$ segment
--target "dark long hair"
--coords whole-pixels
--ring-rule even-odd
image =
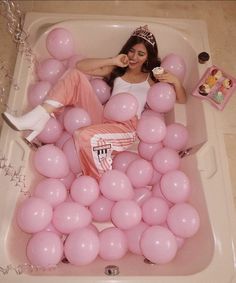
[[[131,36],[124,45],[120,51],[119,54],[128,54],[128,53],[133,46],[137,44],[142,43],[144,44],[147,50],[147,58],[146,62],[142,65],[142,67],[141,71],[145,73],[150,73],[152,80],[156,82],[156,80],[154,76],[153,77],[152,69],[160,66],[161,62],[158,56],[158,49],[157,44],[155,39],[154,37],[155,43],[156,44],[152,45],[149,42],[142,38],[137,36]],[[108,85],[112,88],[114,87],[113,86],[115,78],[124,75],[127,69],[127,67],[124,68],[120,67],[115,67],[112,71],[109,77],[103,79],[108,83]]]

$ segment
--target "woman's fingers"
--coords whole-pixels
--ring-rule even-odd
[[[166,73],[158,75],[156,77],[159,81],[164,82],[170,83],[173,84],[177,83],[178,79],[173,75],[170,73],[166,72]]]
[[[121,58],[121,62],[123,63],[124,67],[128,65],[129,64],[129,60],[127,55],[124,54]]]

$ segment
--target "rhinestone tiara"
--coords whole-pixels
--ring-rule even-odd
[[[132,34],[131,36],[135,36],[140,37],[147,41],[148,42],[149,42],[153,47],[155,43],[155,39],[153,34],[149,31],[148,26],[149,25],[144,25],[146,26],[141,26],[136,29]]]

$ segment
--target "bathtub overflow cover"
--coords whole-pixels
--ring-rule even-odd
[[[111,276],[115,276],[119,274],[119,267],[114,265],[109,265],[105,267],[105,274]]]

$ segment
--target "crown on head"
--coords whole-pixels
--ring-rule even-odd
[[[148,26],[149,25],[144,25],[146,26],[141,26],[136,29],[133,33],[132,36],[135,36],[140,37],[147,41],[148,42],[149,42],[153,47],[155,43],[155,39],[153,34],[149,31]]]

